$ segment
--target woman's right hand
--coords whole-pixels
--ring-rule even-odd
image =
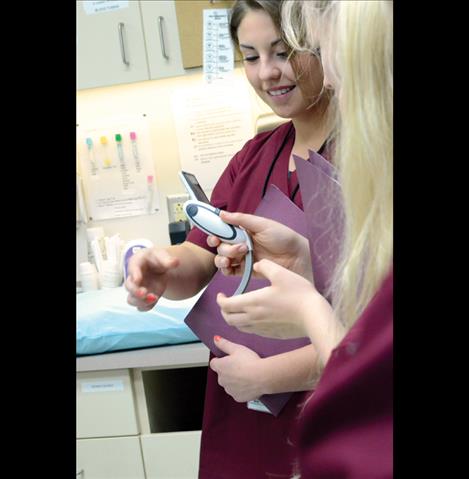
[[[254,249],[254,262],[263,259],[268,259],[302,276],[313,283],[313,277],[308,240],[285,225],[269,219],[254,215],[221,211],[220,216],[225,222],[243,227],[250,235]],[[247,244],[230,244],[222,242],[218,237],[211,235],[207,237],[207,244],[212,247],[216,247],[218,253],[215,259],[215,265],[226,275],[241,275],[244,269],[244,258],[247,252]]]
[[[179,265],[179,259],[170,255],[165,249],[153,247],[140,250],[131,257],[128,264],[128,276],[125,282],[125,286],[129,293],[127,300],[128,304],[135,306],[140,311],[147,311],[153,308],[156,303],[163,294],[168,284],[168,273]]]

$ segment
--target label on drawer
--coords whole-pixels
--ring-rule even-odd
[[[81,391],[84,393],[95,393],[99,392],[120,391],[124,391],[124,382],[121,380],[98,380],[100,381],[81,382]]]
[[[87,15],[95,14],[100,13],[117,10],[119,9],[128,8],[128,0],[88,0],[83,2],[83,7]]]

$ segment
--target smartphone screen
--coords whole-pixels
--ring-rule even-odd
[[[185,184],[186,188],[188,188],[192,191],[194,195],[197,200],[205,203],[210,204],[209,200],[200,185],[196,177],[192,174],[187,172],[181,171],[181,177]]]

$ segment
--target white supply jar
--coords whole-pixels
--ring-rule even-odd
[[[87,238],[88,256],[88,261],[92,263],[97,261],[93,253],[91,245],[92,241],[96,239],[98,242],[101,253],[101,256],[103,256],[104,250],[104,227],[93,227],[86,229]]]
[[[119,287],[122,283],[122,272],[118,264],[114,262],[110,261],[103,261],[102,270],[100,274],[100,280],[102,288],[105,289]]]
[[[94,290],[98,290],[100,288],[99,279],[98,273],[95,265],[89,262],[83,262],[79,264],[79,269],[82,291],[85,292]]]

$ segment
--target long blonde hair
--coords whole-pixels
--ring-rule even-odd
[[[335,84],[339,107],[338,130],[334,164],[338,165],[343,194],[346,222],[342,258],[336,270],[331,289],[333,305],[341,321],[348,326],[354,323],[376,292],[392,265],[393,249],[393,26],[392,1],[286,1],[283,8],[283,28],[289,43],[299,50],[315,51],[320,46],[326,73]]]

